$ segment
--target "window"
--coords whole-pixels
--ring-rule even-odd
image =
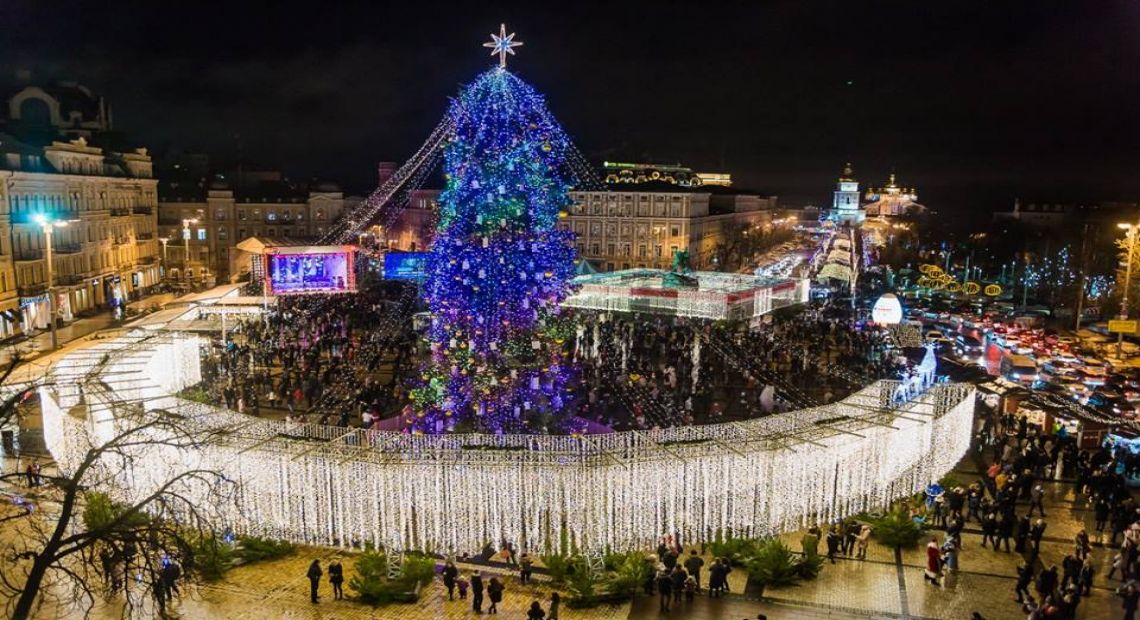
[[[217,232],[217,238],[220,240],[226,240],[228,236],[227,233],[227,229],[224,227],[218,227]]]
[[[592,243],[590,247],[590,255],[596,256],[600,254],[599,249],[599,244],[597,243]]]
[[[197,240],[202,241],[207,240],[207,232],[205,228],[197,228]]]
[[[243,221],[247,219],[246,213],[245,209],[238,209],[238,219]]]
[[[640,244],[638,247],[638,258],[647,258],[647,246],[644,244]]]
[[[238,238],[241,239],[245,239],[246,237],[246,229],[242,228],[238,230]]]
[[[671,236],[674,237],[679,237],[680,235],[680,227],[675,225],[671,227]]]
[[[270,221],[276,221],[277,217],[277,213],[273,211],[269,211],[267,214],[267,220]]]
[[[655,245],[655,257],[659,258],[662,257],[663,249],[662,245]]]

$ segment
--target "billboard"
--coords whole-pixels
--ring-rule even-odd
[[[314,248],[277,248],[265,255],[270,295],[283,295],[305,293],[351,292],[355,290],[355,285],[353,252],[350,248],[342,251],[313,251]]]
[[[425,278],[426,262],[430,253],[404,252],[390,252],[383,255],[384,266],[383,274],[385,279],[419,280]]]

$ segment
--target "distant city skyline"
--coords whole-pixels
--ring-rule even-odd
[[[269,12],[250,2],[198,7],[138,6],[81,16],[65,4],[14,2],[0,8],[8,32],[0,45],[0,75],[11,80],[18,68],[29,68],[38,79],[75,79],[104,95],[115,107],[116,126],[158,154],[175,148],[282,166],[289,174],[337,179],[353,192],[367,191],[375,181],[376,162],[409,157],[429,131],[458,83],[494,61],[481,46],[502,21],[526,43],[509,67],[540,87],[578,146],[592,160],[680,162],[695,169],[731,172],[735,186],[781,196],[782,203],[827,203],[838,169],[851,160],[863,185],[881,185],[892,170],[922,191],[925,204],[938,211],[1007,209],[1013,200],[1125,200],[1140,197],[1140,177],[1134,174],[1140,123],[1132,108],[1140,93],[1140,78],[1131,70],[1140,58],[1140,8],[1134,3],[979,2],[941,6],[906,3],[779,2],[757,7],[644,3],[498,7],[478,5],[451,10],[426,4],[340,7],[314,15],[311,4],[285,1]]]

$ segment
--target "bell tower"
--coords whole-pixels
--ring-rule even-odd
[[[838,180],[837,187],[833,197],[832,216],[837,222],[857,224],[864,220],[865,213],[860,207],[859,183],[854,177],[852,164],[848,162],[845,166]]]

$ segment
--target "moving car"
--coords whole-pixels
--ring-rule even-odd
[[[983,342],[977,337],[966,334],[960,334],[955,337],[954,347],[957,354],[961,357],[972,359],[977,359],[983,355],[985,347]]]
[[[1031,385],[1039,379],[1038,369],[1035,361],[1028,357],[1020,355],[1007,355],[1002,358],[1001,365],[1001,374],[1011,381]]]

